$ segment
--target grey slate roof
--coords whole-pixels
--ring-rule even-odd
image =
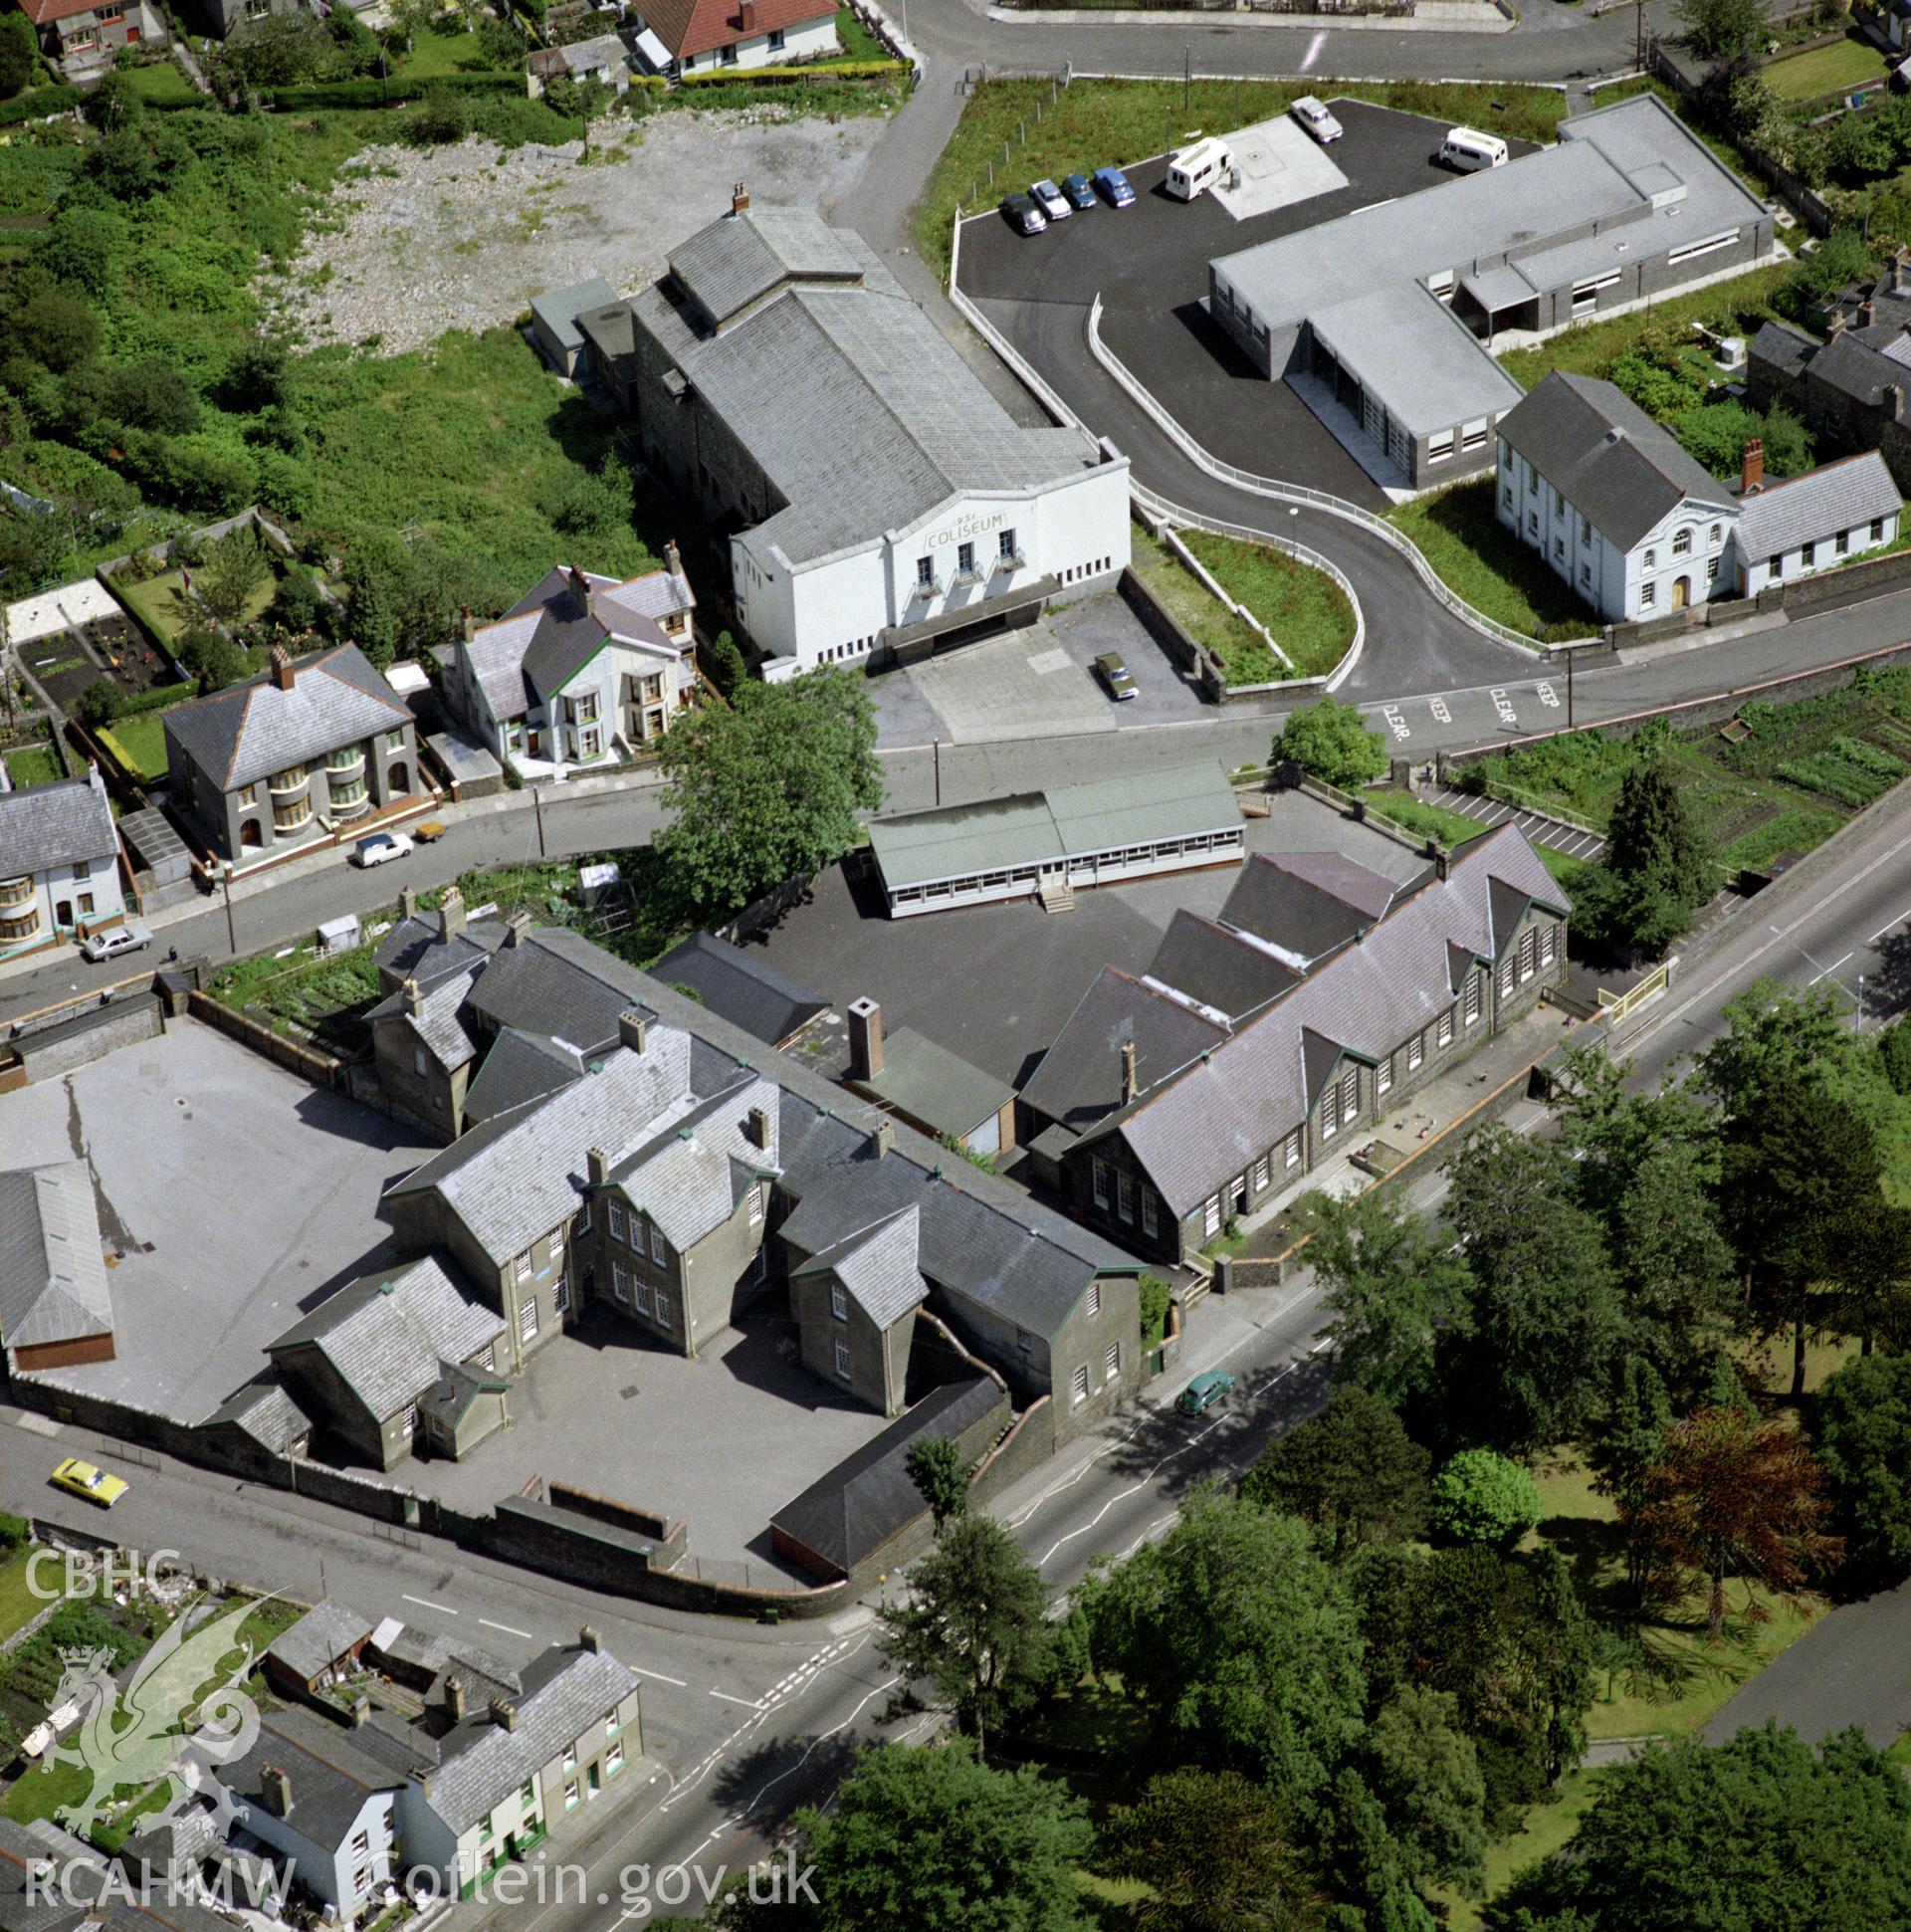
[[[1357,945],[1339,953],[1187,1070],[1102,1122],[1085,1139],[1120,1133],[1177,1216],[1190,1211],[1227,1180],[1301,1125],[1345,1053],[1371,1064],[1392,1051],[1451,1004],[1472,960],[1496,964],[1529,902],[1566,914],[1571,906],[1517,825],[1507,823],[1460,848],[1447,879],[1410,893]]]
[[[645,1010],[644,991],[653,983],[647,976],[566,928],[550,927],[534,929],[519,944],[500,947],[479,977],[470,996],[470,1006],[497,1027],[513,1026],[571,1044],[586,1052],[617,1040],[619,1015],[628,1010]]]
[[[684,1251],[731,1217],[750,1177],[775,1173],[778,1103],[773,1082],[743,1074],[721,1095],[673,1108],[647,1140],[612,1168],[611,1178],[633,1207],[655,1221],[675,1250]],[[768,1125],[769,1147],[760,1150],[743,1135],[743,1124],[752,1109],[762,1109]]]
[[[453,1429],[459,1425],[474,1399],[481,1394],[506,1392],[510,1385],[505,1377],[464,1364],[446,1361],[440,1364],[440,1378],[419,1395],[419,1408],[434,1417],[442,1426]]]
[[[411,714],[354,644],[344,644],[294,661],[295,681],[290,692],[278,689],[269,672],[164,713],[164,730],[223,793],[262,780],[294,764],[320,758],[328,751],[410,724]]]
[[[438,1190],[488,1256],[502,1266],[570,1216],[578,1205],[590,1148],[601,1147],[617,1155],[627,1150],[634,1130],[647,1133],[673,1106],[686,1112],[691,1102],[689,1037],[673,1027],[653,1026],[644,1055],[619,1048],[583,1078],[550,1095],[479,1125],[387,1190],[395,1196],[429,1187]]]
[[[1183,908],[1175,912],[1145,976],[1160,985],[1175,989],[1220,1014],[1237,1019],[1289,989],[1303,975],[1273,956],[1265,946]]]
[[[829,1010],[830,1001],[787,976],[758,956],[708,933],[698,931],[656,962],[651,969],[654,976],[671,984],[691,986],[704,1005],[772,1046],[781,1044],[818,1015]]]
[[[275,1374],[241,1389],[209,1416],[203,1426],[231,1425],[241,1430],[271,1452],[283,1453],[296,1441],[311,1434],[313,1422]]]
[[[323,1598],[269,1645],[266,1653],[306,1683],[315,1682],[372,1632],[370,1620],[335,1600]]]
[[[916,1440],[933,1434],[956,1439],[1006,1397],[992,1380],[979,1377],[939,1388],[773,1515],[771,1524],[846,1574],[927,1511],[922,1496],[905,1468],[909,1449]]]
[[[919,1269],[920,1210],[913,1204],[833,1244],[792,1270],[793,1279],[822,1274],[831,1275],[879,1329],[886,1331],[927,1298],[928,1288]]]
[[[795,566],[880,541],[885,532],[912,527],[960,493],[1039,488],[1100,464],[1100,449],[1085,432],[1067,428],[1024,428],[1014,421],[859,236],[830,229],[812,211],[791,209],[715,222],[671,255],[676,276],[721,316],[760,304],[714,334],[700,331],[660,287],[641,293],[632,303],[633,318],[763,471],[781,502],[739,540],[770,564],[776,551]],[[775,246],[752,244],[774,226]]]
[[[13,877],[69,865],[75,860],[109,861],[117,854],[118,841],[105,785],[85,776],[0,793],[0,877]]]
[[[610,285],[599,276],[580,283],[542,292],[532,298],[531,306],[533,317],[541,322],[559,343],[569,350],[581,346],[582,337],[576,322],[580,314],[612,302],[615,298]]]
[[[1879,452],[1871,451],[1824,465],[1789,480],[1770,484],[1740,503],[1740,541],[1748,558],[1755,561],[1793,549],[1807,541],[1825,541],[1838,533],[1866,527],[1874,520],[1896,516],[1903,506],[1888,468]]]
[[[1675,439],[1609,381],[1554,371],[1499,421],[1499,434],[1537,469],[1542,478],[1611,542],[1626,552],[1686,499],[1724,510],[1731,508],[1732,496],[1679,446]]]
[[[466,1065],[477,1053],[477,1044],[464,1024],[462,1012],[475,981],[475,972],[468,970],[434,980],[423,992],[416,1013],[410,1010],[408,994],[401,988],[374,1007],[368,1017],[373,1021],[396,1018],[447,1072]]]
[[[488,1816],[494,1808],[627,1698],[637,1685],[634,1675],[608,1652],[561,1646],[544,1651],[524,1668],[515,1729],[509,1730],[483,1713],[473,1713],[439,1740],[439,1760],[426,1804],[458,1834]]]
[[[380,1423],[400,1412],[439,1378],[441,1360],[459,1364],[491,1344],[507,1325],[497,1312],[468,1297],[435,1254],[348,1283],[267,1345],[276,1360],[303,1346],[316,1346]]]
[[[1090,985],[1021,1094],[1030,1110],[1079,1134],[1122,1105],[1123,1047],[1134,1044],[1139,1091],[1146,1092],[1227,1037],[1230,1028],[1192,1009],[1185,1001],[1110,966]],[[1282,973],[1284,983],[1291,984],[1294,975]]]
[[[505,922],[494,919],[471,922],[449,940],[444,939],[442,911],[423,913],[399,919],[381,941],[374,958],[381,974],[395,979],[416,978],[423,986],[451,974],[476,969],[506,940]],[[389,1000],[373,1009],[373,1018],[393,1009]]]
[[[885,1041],[883,1069],[871,1077],[854,1079],[855,1088],[869,1093],[933,1134],[964,1139],[1011,1103],[1015,1091],[1006,1083],[966,1061],[910,1027],[899,1027]]]
[[[1349,943],[1380,919],[1398,895],[1393,883],[1340,853],[1250,856],[1219,914],[1219,923],[1267,943],[1283,957],[1283,963],[1303,969]]]
[[[579,1049],[510,1026],[499,1033],[466,1090],[464,1110],[467,1121],[483,1121],[553,1092],[584,1072],[585,1064]]]
[[[8,1348],[61,1343],[111,1333],[113,1325],[111,1299],[104,1260],[90,1169],[85,1161],[67,1161],[30,1169],[0,1171],[0,1345]]]
[[[334,1852],[345,1840],[372,1793],[401,1788],[404,1778],[354,1743],[354,1734],[295,1705],[263,1713],[256,1741],[244,1755],[217,1768],[216,1775],[234,1798],[252,1811],[264,1812],[262,1771],[269,1765],[286,1773],[290,1781],[293,1806],[287,1824],[323,1849]]]

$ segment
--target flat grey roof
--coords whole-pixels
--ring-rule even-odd
[[[872,846],[888,890],[1049,862],[1135,844],[1240,827],[1240,809],[1219,762],[1211,759],[991,800],[875,820],[868,826]]]
[[[936,1134],[964,1138],[1014,1099],[1013,1088],[907,1026],[892,1032],[885,1045],[885,1065],[879,1073],[854,1083]]]
[[[531,299],[531,312],[567,349],[581,347],[583,336],[576,320],[581,314],[615,302],[615,292],[602,277],[593,277],[581,283],[542,292]]]
[[[1390,283],[1310,317],[1313,332],[1367,388],[1384,396],[1388,410],[1416,438],[1483,418],[1489,420],[1519,403],[1525,391],[1487,353],[1449,308],[1414,282]]]

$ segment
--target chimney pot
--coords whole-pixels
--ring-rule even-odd
[[[750,204],[749,197],[745,184],[741,181],[735,184],[733,192],[732,213],[733,217],[742,216],[747,212]]]
[[[1746,443],[1743,454],[1741,487],[1740,496],[1752,496],[1763,488],[1764,474],[1764,454],[1762,438],[1752,438]]]
[[[580,1629],[579,1638],[582,1648],[592,1653],[600,1653],[602,1649],[601,1635],[593,1625],[585,1624]]]
[[[850,1040],[851,1078],[866,1081],[880,1074],[885,1066],[884,1033],[881,1009],[877,1001],[865,995],[851,1002],[847,1009]]]
[[[291,691],[295,688],[296,673],[292,660],[283,647],[274,646],[270,655],[271,679],[274,686],[283,691]]]
[[[665,551],[665,567],[672,575],[681,577],[684,573],[680,549],[677,539],[673,537],[667,541]]]
[[[261,1799],[265,1809],[274,1816],[282,1819],[289,1818],[293,1808],[292,1790],[289,1775],[279,1767],[268,1765],[261,1768]]]
[[[446,894],[441,905],[441,935],[445,942],[463,935],[466,923],[466,907],[460,890],[454,885]]]
[[[516,1703],[507,1699],[493,1699],[489,1706],[489,1712],[493,1720],[509,1732],[515,1732],[518,1722],[518,1709]]]
[[[506,921],[505,946],[515,948],[524,944],[529,937],[532,923],[530,914],[521,910],[510,915]]]
[[[402,984],[406,1010],[409,1014],[416,1015],[422,1010],[422,990],[416,977],[407,977]]]
[[[1133,1102],[1139,1092],[1138,1069],[1138,1054],[1136,1041],[1130,1039],[1121,1045],[1121,1104],[1125,1106]]]
[[[634,1009],[630,1009],[619,1015],[619,1037],[623,1046],[640,1055],[647,1051],[649,1019],[646,1015]]]
[[[454,1721],[462,1719],[466,1713],[466,1688],[462,1680],[454,1675],[448,1675],[444,1686],[444,1700],[446,1712]]]

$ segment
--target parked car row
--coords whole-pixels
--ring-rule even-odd
[[[1101,199],[1116,208],[1132,206],[1136,198],[1134,190],[1121,170],[1111,166],[1097,169],[1092,177],[1073,172],[1058,182],[1044,179],[1033,183],[1027,192],[1006,195],[999,206],[1002,215],[1016,231],[1027,236],[1041,233],[1053,222],[1069,218],[1072,213],[1094,208]]]

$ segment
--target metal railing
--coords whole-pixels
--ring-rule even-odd
[[[1216,479],[1272,500],[1315,508],[1369,531],[1402,556],[1431,595],[1470,628],[1532,656],[1544,655],[1545,648],[1538,640],[1486,616],[1451,589],[1434,570],[1418,547],[1391,523],[1336,495],[1258,475],[1214,457],[1159,402],[1100,337],[1101,297],[1098,293],[1088,312],[1087,334],[1091,353],[1188,459]]]

